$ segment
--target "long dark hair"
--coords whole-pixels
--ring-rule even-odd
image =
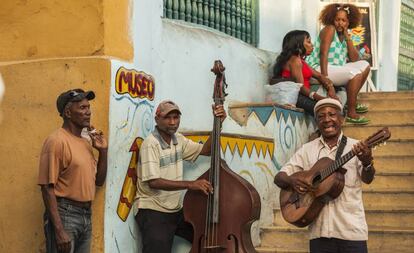
[[[284,66],[291,56],[298,56],[302,57],[306,52],[304,45],[304,40],[310,36],[308,32],[303,30],[295,30],[288,32],[285,36],[283,40],[282,47],[282,51],[276,59],[276,61],[273,72],[274,78],[280,77]]]

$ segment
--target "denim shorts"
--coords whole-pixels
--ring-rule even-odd
[[[71,238],[71,253],[90,253],[90,248],[92,231],[91,214],[91,208],[87,208],[76,206],[71,204],[70,200],[62,199],[62,198],[58,200],[58,210],[61,221],[63,226],[65,230]],[[58,253],[55,234],[53,225],[51,220],[47,212],[45,212],[44,217],[44,231],[46,239],[46,253]]]

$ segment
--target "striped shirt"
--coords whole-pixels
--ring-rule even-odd
[[[192,141],[188,139],[178,132],[172,138],[171,143],[166,143],[156,128],[154,132],[145,139],[141,146],[137,172],[138,177],[137,184],[137,192],[135,204],[135,208],[150,209],[170,213],[179,211],[183,206],[180,200],[182,191],[167,191],[150,188],[148,184],[149,180],[160,178],[175,181],[183,181],[183,160],[191,161],[195,161],[200,153],[203,145]]]

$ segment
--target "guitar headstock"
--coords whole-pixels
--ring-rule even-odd
[[[383,143],[391,137],[391,133],[388,128],[389,127],[385,127],[366,139],[366,141],[367,145],[371,148]]]

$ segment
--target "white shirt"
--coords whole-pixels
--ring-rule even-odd
[[[362,182],[361,180],[362,164],[356,156],[355,156],[342,167],[347,170],[345,177],[345,185],[342,193],[335,199],[331,201],[323,208],[315,221],[309,225],[310,235],[310,239],[321,238],[319,237],[336,238],[346,240],[368,240],[368,231],[362,199]],[[315,163],[320,159],[324,157],[328,157],[333,160],[335,160],[336,151],[342,137],[342,133],[338,140],[338,145],[330,149],[329,147],[321,137],[303,145],[280,170],[290,175],[301,170],[310,170]],[[350,151],[353,145],[359,141],[348,137],[342,156]]]

